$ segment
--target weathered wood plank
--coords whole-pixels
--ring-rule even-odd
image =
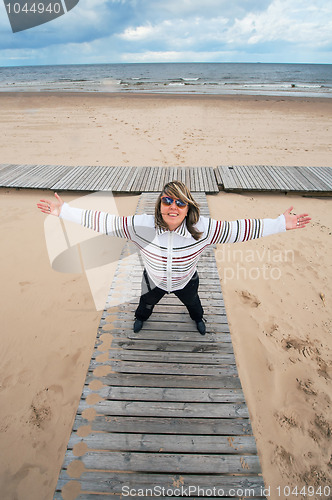
[[[198,453],[203,454],[207,453],[222,454],[228,453],[234,455],[239,454],[243,455],[256,453],[256,444],[253,436],[211,436],[169,435],[165,441],[165,435],[161,434],[145,434],[133,433],[128,435],[127,433],[109,433],[93,432],[84,438],[79,437],[77,433],[73,433],[68,444],[68,449],[72,449],[80,443],[85,443],[90,450],[117,451],[151,452],[174,453]]]
[[[134,373],[138,373],[142,374],[146,373],[153,374],[166,374],[183,376],[186,375],[199,375],[203,373],[206,375],[222,376],[220,375],[229,376],[236,376],[236,366],[232,365],[222,365],[192,364],[188,363],[180,365],[177,363],[166,363],[158,362],[160,363],[144,362],[136,362],[112,360],[104,360],[104,366],[110,366],[114,372]],[[91,360],[90,366],[92,370],[98,366],[95,360]]]
[[[100,397],[106,400],[111,400],[134,401],[138,400],[147,401],[160,401],[181,402],[236,403],[241,403],[245,402],[244,396],[241,389],[199,389],[193,388],[189,389],[181,388],[163,388],[155,387],[151,388],[127,387],[115,387],[103,385],[97,392]],[[94,394],[96,391],[90,389],[89,386],[85,386],[82,395],[82,400],[86,399],[89,395]]]
[[[83,490],[96,492],[118,494],[124,492],[123,488],[130,486],[136,490],[156,487],[160,488],[171,489],[176,492],[181,491],[185,491],[184,495],[189,496],[188,488],[191,487],[191,491],[190,496],[198,500],[198,495],[194,495],[204,488],[207,494],[214,487],[217,494],[222,494],[223,498],[231,492],[234,499],[234,488],[237,490],[241,488],[245,494],[240,496],[263,497],[261,492],[264,487],[263,477],[259,476],[254,476],[245,473],[240,476],[232,476],[224,474],[207,475],[203,474],[184,474],[180,476],[175,473],[170,475],[157,473],[153,475],[153,480],[151,480],[151,475],[144,473],[125,473],[113,472],[111,479],[107,472],[99,471],[92,472],[87,471],[80,477],[80,482]],[[59,487],[61,487],[67,482],[72,479],[64,470],[60,477]],[[210,495],[204,496],[205,499]],[[151,496],[150,492],[147,496]]]
[[[220,366],[222,364],[236,364],[234,355],[225,353],[219,354],[214,353],[210,354],[206,353],[163,352],[141,351],[143,350],[133,351],[128,351],[120,349],[111,349],[108,353],[109,360],[114,359],[125,361],[131,361],[135,362],[139,361],[158,362],[171,362],[176,363],[176,362],[185,364],[189,363],[193,364],[197,363],[203,365],[209,365],[211,364]],[[104,364],[104,356],[102,356],[102,361],[97,361],[101,353],[95,352],[91,359],[97,363]]]
[[[258,457],[254,455],[241,456],[220,454],[216,455],[204,455],[202,454],[192,455],[157,453],[143,453],[129,452],[125,453],[117,452],[110,453],[96,452],[87,452],[83,456],[78,458],[68,449],[64,462],[65,469],[73,460],[77,459],[81,461],[87,469],[116,471],[137,471],[153,473],[155,472],[164,473],[182,473],[235,474],[245,473],[246,475],[251,474],[259,474],[260,468]]]
[[[115,416],[115,415],[124,416],[171,417],[175,417],[206,418],[207,414],[211,418],[249,418],[247,407],[245,403],[212,403],[178,402],[152,401],[148,402],[144,401],[122,401],[112,400],[111,405],[108,400],[102,400],[93,405],[96,412],[100,415]],[[85,400],[81,400],[78,409],[78,413],[82,413],[86,410],[91,407]]]
[[[139,339],[157,341],[163,340],[168,341],[197,341],[202,343],[211,342],[215,335],[217,335],[219,341],[231,343],[231,338],[229,332],[221,333],[217,332],[212,326],[207,329],[207,334],[202,338],[194,326],[192,331],[175,333],[166,330],[162,331],[158,330],[148,330],[145,328],[148,322],[144,322],[144,327],[140,332],[136,333],[131,330],[109,330],[105,327],[102,332],[106,333],[112,331],[112,335],[116,338]]]
[[[223,186],[225,190],[234,190],[239,189],[241,188],[241,184],[238,179],[235,173],[234,167],[232,166],[220,166],[218,167]]]
[[[241,388],[241,384],[239,378],[232,375],[220,374],[222,375],[184,375],[179,377],[178,375],[152,374],[140,374],[113,372],[115,373],[104,374],[101,378],[101,380],[104,384],[112,386],[141,387],[165,387],[200,388],[218,388],[222,387],[227,388]],[[94,380],[98,379],[98,375],[96,375],[89,368],[86,379],[86,384],[88,384]]]
[[[90,431],[124,433],[151,433],[162,434],[166,435],[165,442],[169,434],[180,435],[214,435],[236,436],[251,435],[252,431],[249,419],[241,418],[234,419],[228,418],[187,418],[136,416],[137,417],[121,416],[102,416],[96,415],[93,420],[88,420],[80,414],[77,413],[73,427],[73,431],[79,431],[83,426],[83,430],[88,424]]]
[[[163,340],[157,341],[135,339],[133,340],[117,338],[113,338],[112,343],[112,347],[116,349],[116,348],[120,347],[125,350],[146,350],[162,352],[199,353],[233,353],[233,348],[231,343],[211,342],[207,342],[203,344],[196,342],[185,342],[177,341],[176,343]]]

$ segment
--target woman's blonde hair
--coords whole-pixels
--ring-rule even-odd
[[[155,225],[167,230],[169,228],[162,217],[161,208],[161,198],[165,195],[178,199],[187,203],[188,205],[188,212],[186,216],[186,222],[187,228],[195,240],[199,240],[203,233],[197,230],[194,226],[198,222],[200,215],[199,206],[192,196],[190,191],[185,184],[180,181],[171,181],[165,185],[156,202],[155,209]]]

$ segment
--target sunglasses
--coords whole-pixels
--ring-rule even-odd
[[[171,206],[174,201],[176,205],[176,206],[180,208],[183,208],[187,206],[187,203],[179,199],[174,199],[168,196],[165,196],[161,198],[161,203],[166,206]]]

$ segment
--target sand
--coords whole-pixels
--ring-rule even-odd
[[[331,200],[296,196],[221,193],[208,197],[211,214],[214,218],[274,217],[293,204],[295,213],[308,212],[313,216],[311,227],[243,244],[217,247],[216,255],[239,372],[249,408],[266,485],[271,486],[271,499],[287,498],[277,493],[276,487],[311,485],[317,487],[331,483],[331,295]],[[331,100],[266,98],[194,98],[133,96],[0,94],[1,163],[91,165],[152,165],[215,166],[219,164],[330,165]],[[68,441],[94,343],[101,312],[96,310],[86,275],[79,273],[59,273],[50,267],[44,232],[44,216],[37,211],[35,202],[51,193],[37,190],[0,189],[0,204],[2,300],[1,304],[0,427],[1,431],[0,482],[1,500],[51,500]],[[124,215],[134,212],[137,196],[116,196],[118,212]],[[79,193],[63,193],[66,201],[77,200]]]

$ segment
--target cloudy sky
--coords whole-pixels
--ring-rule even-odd
[[[46,24],[17,33],[12,33],[3,1],[0,6],[0,66],[52,64],[110,63],[133,62],[283,62],[306,63],[332,63],[332,2],[328,0],[81,0],[76,7],[64,15]]]

